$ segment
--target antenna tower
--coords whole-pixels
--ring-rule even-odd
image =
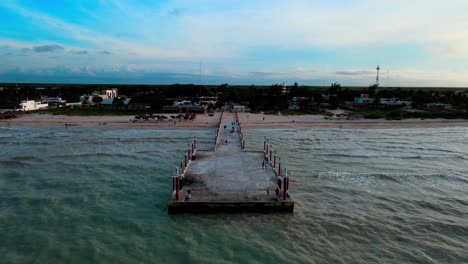
[[[379,76],[380,66],[378,65],[376,69],[377,70],[376,81],[376,85],[379,86]]]

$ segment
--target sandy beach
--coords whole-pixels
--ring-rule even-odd
[[[375,119],[343,120],[327,120],[321,115],[299,115],[295,116],[275,115],[268,115],[244,113],[239,116],[242,127],[246,129],[251,128],[326,128],[348,128],[367,129],[390,128],[421,128],[444,127],[468,127],[468,121],[461,119],[427,119],[423,120],[419,119],[395,120]]]
[[[195,129],[216,127],[217,123],[219,119],[220,113],[216,113],[215,116],[201,115],[197,115],[196,120],[186,120],[182,119],[155,121],[157,120],[149,120],[145,121],[141,120],[135,120],[135,116],[72,116],[43,114],[26,114],[20,115],[16,118],[12,119],[0,120],[0,126],[24,126],[33,127],[74,126],[103,126],[123,128],[155,128],[178,129]],[[173,114],[161,114],[169,117]]]
[[[468,127],[468,121],[459,119],[452,120],[444,119],[428,119],[422,120],[418,119],[396,120],[397,121],[380,119],[374,120],[367,119],[351,120],[326,120],[322,115],[302,115],[298,116],[270,115],[246,113],[241,113],[239,116],[243,129],[264,128],[356,128],[360,129],[391,128],[421,128],[444,127]],[[176,129],[192,129],[215,128],[220,114],[216,112],[214,116],[202,115],[197,115],[196,120],[175,120],[169,120],[157,121],[153,120],[133,122],[135,116],[72,116],[41,114],[24,114],[14,119],[0,120],[0,126],[4,127],[13,126],[45,127],[58,126],[95,126],[105,126],[123,128],[153,128]]]

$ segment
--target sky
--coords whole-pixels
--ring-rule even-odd
[[[380,86],[468,86],[468,0],[228,0],[28,0],[0,0],[0,82],[111,83],[160,84],[183,83],[206,84],[249,84],[298,83],[302,85],[329,85],[335,82],[345,85],[370,85],[375,83],[377,65],[380,65]]]

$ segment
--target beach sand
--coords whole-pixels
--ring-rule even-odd
[[[254,114],[245,113],[238,116],[244,129],[253,128],[335,128],[353,128],[364,129],[393,128],[421,128],[444,127],[468,127],[468,120],[458,119],[423,119],[390,120],[380,119],[339,120],[327,120],[321,115],[300,115],[294,116]]]
[[[219,119],[220,113],[216,113],[215,116],[201,115],[197,115],[196,120],[186,120],[182,119],[155,121],[157,120],[138,121],[133,122],[136,116],[72,116],[43,114],[23,114],[14,119],[0,120],[0,126],[21,126],[36,127],[71,126],[103,126],[123,128],[155,128],[178,129],[192,129],[217,127],[216,126]],[[169,117],[174,114],[161,114]]]
[[[296,116],[274,115],[269,115],[246,113],[240,113],[239,116],[243,129],[256,128],[353,128],[364,129],[368,128],[372,129],[377,128],[421,128],[444,127],[468,127],[468,121],[460,119],[451,120],[445,119],[427,119],[423,120],[419,119],[395,120],[396,121],[379,119],[375,120],[366,119],[352,120],[327,120],[321,115],[300,115]],[[201,115],[197,115],[196,120],[176,120],[175,125],[173,120],[165,120],[157,122],[155,120],[132,122],[135,116],[72,116],[41,114],[24,114],[15,119],[0,120],[0,126],[21,126],[40,127],[63,126],[66,124],[69,126],[105,126],[123,128],[153,128],[176,129],[192,129],[215,128],[219,119],[220,113],[215,113],[215,116]],[[163,114],[169,117],[171,114]]]

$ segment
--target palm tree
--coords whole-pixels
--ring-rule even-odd
[[[341,91],[341,85],[338,83],[336,82],[332,84],[331,85],[329,89],[329,94],[336,94]]]

